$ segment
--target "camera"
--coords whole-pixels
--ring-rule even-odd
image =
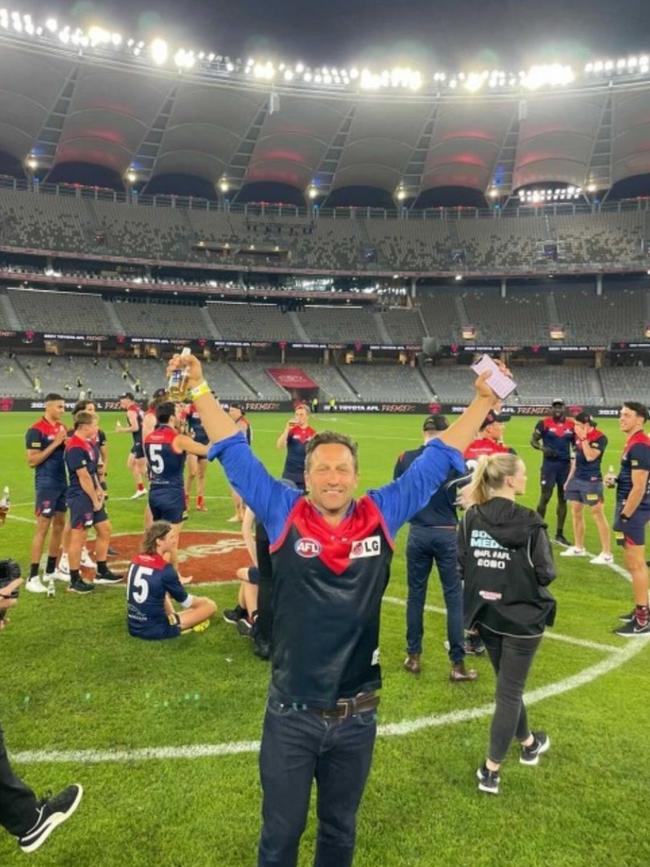
[[[21,571],[19,563],[10,559],[0,559],[0,593],[3,587],[5,587],[16,579],[21,577]],[[9,598],[18,598],[19,594],[19,590],[14,590],[11,594],[7,594]]]

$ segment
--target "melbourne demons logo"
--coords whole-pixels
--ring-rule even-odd
[[[357,559],[378,556],[381,550],[381,540],[379,535],[375,535],[362,540],[354,541],[351,546],[349,559]]]
[[[321,546],[319,542],[310,538],[301,538],[296,541],[294,548],[295,552],[300,556],[304,558],[316,558],[321,552]]]

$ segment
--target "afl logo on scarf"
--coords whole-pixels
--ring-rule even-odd
[[[321,552],[321,546],[319,542],[310,538],[301,538],[296,541],[294,548],[295,552],[300,556],[304,558],[313,558],[318,557]]]

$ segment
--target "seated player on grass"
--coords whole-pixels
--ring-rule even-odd
[[[210,618],[216,614],[217,605],[207,597],[189,596],[170,560],[176,546],[178,532],[177,527],[166,521],[155,521],[144,534],[143,552],[134,558],[128,572],[127,583],[127,624],[129,633],[133,636],[147,640],[159,640],[178,637],[181,633],[190,630],[203,631],[209,624]],[[176,601],[181,607],[182,611],[176,612],[172,600]]]

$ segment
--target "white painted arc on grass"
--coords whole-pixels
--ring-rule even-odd
[[[560,634],[548,630],[544,632],[545,638],[549,638],[565,642],[571,644],[607,653],[615,652],[619,650],[617,646],[595,642],[589,640],[576,638]],[[401,607],[406,607],[406,600],[397,597],[389,596],[385,596],[382,601],[398,605]],[[428,604],[424,604],[425,611],[446,615],[446,609]]]
[[[155,747],[120,750],[37,750],[12,753],[12,759],[17,762],[27,764],[58,763],[83,764],[136,762],[151,760],[208,758],[258,752],[259,741]],[[611,652],[606,659],[584,670],[561,681],[544,686],[525,694],[525,701],[529,706],[585,685],[613,671],[637,655],[648,642],[642,639],[629,639],[629,643],[621,649]],[[379,737],[404,736],[426,729],[467,722],[490,716],[494,710],[494,703],[479,707],[380,725],[378,731]]]

